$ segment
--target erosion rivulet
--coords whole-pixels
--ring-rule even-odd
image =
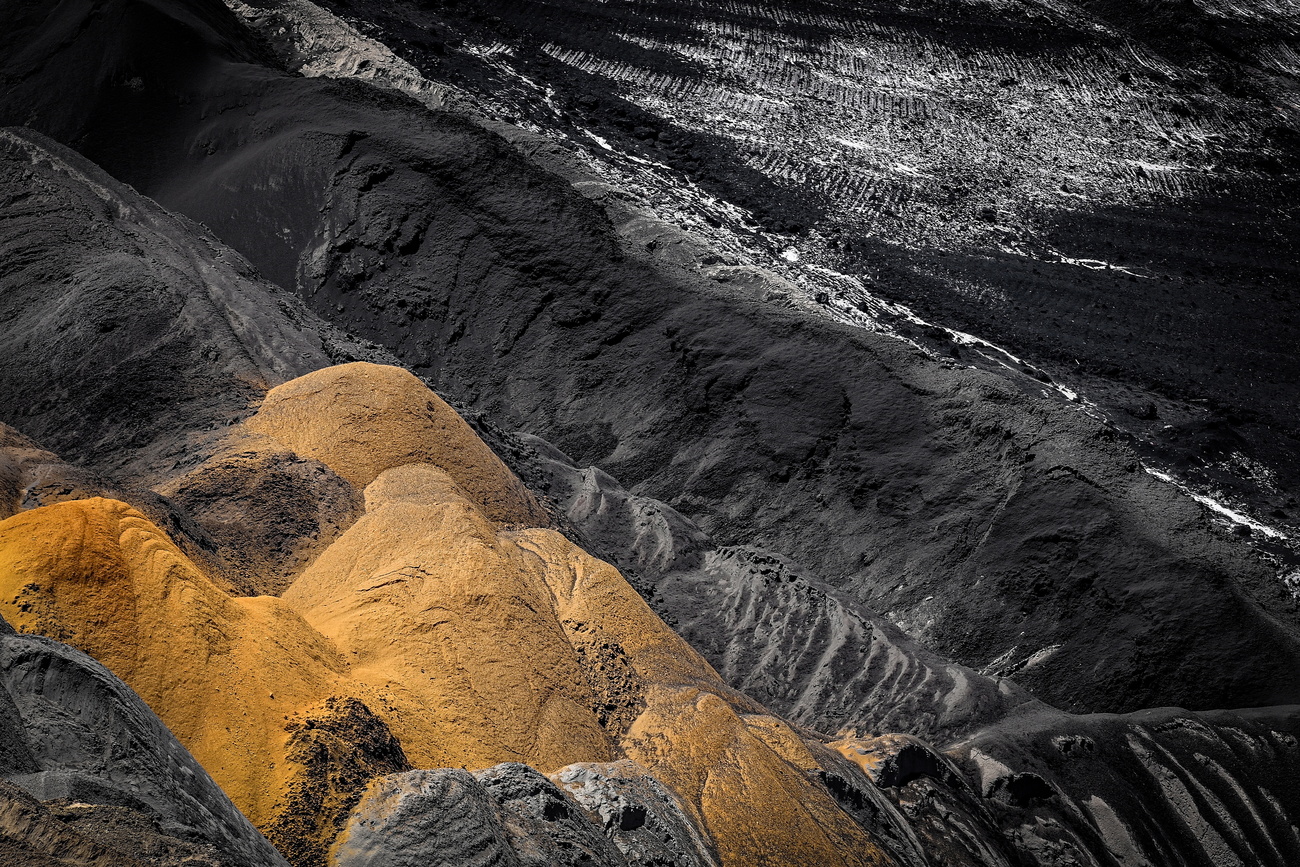
[[[1248,380],[1199,366],[1175,389],[1137,381],[1125,366],[1064,376],[1054,353],[952,300],[922,321],[894,303],[927,292],[1020,282],[1065,307],[1075,303],[1041,256],[988,233],[1035,188],[1017,174],[985,213],[946,209],[924,174],[957,158],[950,142],[880,205],[852,184],[779,169],[772,138],[752,138],[758,157],[734,159],[747,134],[727,68],[761,70],[762,92],[841,107],[799,116],[829,136],[843,107],[886,114],[899,154],[945,128],[970,136],[972,116],[870,95],[860,82],[907,73],[890,40],[917,20],[885,9],[671,8],[645,2],[611,43],[585,3],[336,7],[345,20],[306,1],[108,0],[96,4],[3,2],[0,67],[0,365],[0,614],[23,634],[3,637],[4,800],[0,854],[32,863],[553,864],[1290,864],[1300,859],[1298,633],[1281,544],[1235,534],[1182,490],[1142,470],[1158,449],[1191,485],[1234,471],[1250,509],[1274,497],[1285,530],[1290,464],[1284,320],[1266,322],[1257,347],[1276,367],[1271,389],[1241,393],[1225,430],[1204,425],[1204,461],[1152,425]],[[1055,56],[1041,44],[1014,82],[977,90],[985,104],[1035,118],[1052,93],[1030,86],[1058,65],[1067,90],[1116,60],[1103,43],[1166,51],[1151,33],[1104,24],[1120,10],[1008,11],[1003,59],[1070,32],[1073,48]],[[1256,166],[1240,162],[1259,123],[1233,120],[1232,102],[1284,95],[1289,24],[1261,12],[1249,33],[1166,58],[1194,78],[1221,56],[1274,71],[1226,93],[1217,145],[1230,170],[1220,195],[1245,197],[1263,170],[1292,183],[1284,107]],[[1098,162],[1073,195],[1100,197],[1112,166],[1160,145],[1136,135],[1131,154],[1076,138],[1066,124],[1054,142],[1002,148],[1011,171],[1094,146]],[[926,53],[976,57],[1000,31],[973,5],[964,36],[941,28],[923,39]],[[830,84],[826,72],[855,54],[811,47],[870,43],[894,59]],[[823,241],[835,226],[883,240],[873,285],[850,267],[866,240]],[[1286,280],[1287,212],[1260,198],[1281,239],[1250,239]],[[1188,202],[1178,185],[1138,205],[1173,222]],[[706,139],[693,112],[728,103],[732,127]],[[1231,356],[1242,317],[1228,304],[1217,352]],[[967,257],[945,277],[921,260],[938,252]],[[971,264],[1005,241],[1015,267]],[[694,77],[700,104],[687,110],[672,82]],[[694,20],[711,42],[685,51],[681,26]],[[988,180],[975,160],[950,170],[977,187]],[[1061,352],[1094,332],[1091,322],[1062,332]],[[1143,86],[1183,96],[1181,73]],[[1088,365],[1115,355],[1104,340],[1089,344]],[[796,127],[785,147],[821,153]],[[667,76],[658,98],[636,69]],[[963,332],[1006,340],[1023,360]],[[725,43],[728,68],[701,61]],[[842,168],[856,184],[881,166]]]

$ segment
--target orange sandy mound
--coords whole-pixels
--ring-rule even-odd
[[[786,724],[770,716],[741,714],[715,694],[694,689],[655,687],[651,688],[647,710],[637,721],[623,743],[627,755],[677,791],[713,842],[723,865],[800,865],[804,867],[827,865],[877,865],[893,863],[806,773],[819,767],[810,753]]]
[[[257,414],[245,423],[250,430],[273,437],[301,456],[319,460],[360,490],[385,470],[410,464],[432,463],[447,472],[491,521],[536,525],[548,523],[545,514],[528,491],[450,406],[405,369],[359,362],[319,370],[270,390]]]
[[[817,763],[792,729],[722,683],[710,666],[660,621],[618,572],[551,530],[503,528],[499,522],[541,521],[540,510],[514,477],[453,412],[404,371],[354,364],[315,373],[274,389],[248,427],[324,464],[365,491],[366,513],[304,570],[282,597],[232,598],[219,589],[143,516],[116,500],[92,499],[42,508],[0,522],[0,611],[19,629],[51,635],[89,651],[137,690],[260,828],[291,828],[283,813],[306,775],[286,754],[291,734],[329,698],[361,701],[394,734],[414,767],[486,766],[513,759],[551,772],[566,764],[631,758],[677,789],[727,865],[864,865],[885,861],[870,837],[809,778]]]
[[[863,865],[889,863],[864,833],[806,773],[819,767],[806,746],[787,724],[765,713],[761,706],[727,687],[708,663],[660,620],[612,566],[589,556],[555,532],[530,530],[518,534],[522,543],[550,563],[545,578],[554,592],[562,622],[593,624],[602,643],[618,645],[626,653],[643,687],[645,708],[619,743],[624,753],[677,791],[713,842],[724,865]]]
[[[317,702],[338,688],[345,666],[338,652],[284,603],[272,597],[231,598],[213,584],[144,516],[119,501],[98,498],[59,504],[25,512],[0,523],[0,608],[16,629],[55,637],[91,654],[129,684],[161,718],[256,825],[268,818],[285,739],[285,715]]]
[[[593,712],[591,692],[556,616],[554,602],[542,576],[543,565],[504,537],[459,490],[448,474],[429,466],[411,466],[385,472],[366,490],[367,513],[288,588],[284,597],[351,659],[355,678],[385,692],[396,706],[421,708],[417,715],[399,711],[388,722],[416,767],[487,766],[510,759],[549,768],[614,753]]]

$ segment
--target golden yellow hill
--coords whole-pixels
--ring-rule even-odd
[[[140,693],[240,806],[300,864],[317,864],[367,776],[403,767],[484,766],[519,760],[550,773],[569,763],[633,759],[677,790],[726,865],[862,865],[885,861],[872,840],[810,777],[817,764],[793,730],[723,684],[711,667],[660,621],[614,568],[593,558],[554,531],[518,525],[541,522],[541,511],[515,478],[454,413],[406,372],[361,364],[321,371],[275,389],[239,436],[267,436],[364,488],[365,513],[306,567],[282,597],[232,598],[211,581],[142,515],[116,500],[92,499],[37,509],[0,522],[0,610],[17,628],[55,636],[92,653]],[[326,755],[334,770],[308,766]]]
[[[636,677],[642,711],[619,741],[622,752],[676,790],[717,849],[723,865],[848,865],[889,863],[868,837],[808,775],[819,765],[793,729],[726,685],[706,661],[661,621],[613,567],[586,554],[555,532],[530,530],[517,534],[521,543],[549,564],[545,576],[575,648],[616,648],[627,657]],[[588,651],[589,670],[609,671]]]
[[[546,515],[529,492],[454,410],[409,372],[400,368],[359,362],[322,369],[270,390],[257,414],[245,423],[250,430],[270,436],[301,456],[318,460],[358,488],[363,488],[385,470],[411,464],[431,463],[448,473],[490,520],[534,526],[546,523]]]
[[[49,635],[88,652],[128,683],[155,711],[256,825],[268,819],[286,738],[284,717],[338,690],[346,667],[337,651],[283,602],[272,597],[232,598],[211,583],[146,517],[119,501],[98,498],[47,506],[0,521],[0,595],[4,616],[20,631]]]
[[[555,605],[542,574],[545,567],[499,532],[440,469],[425,465],[399,468],[382,474],[366,491],[367,513],[286,590],[284,597],[352,661],[355,678],[388,695],[395,706],[420,708],[418,715],[399,711],[389,722],[413,763],[418,767],[487,766],[503,761],[519,761],[541,767],[558,767],[575,761],[611,759],[615,751],[592,710],[592,695],[555,612]]]

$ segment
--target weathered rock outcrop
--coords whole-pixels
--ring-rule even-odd
[[[421,865],[467,864],[476,867],[517,867],[521,863],[512,848],[489,793],[466,770],[421,771],[380,779],[365,796],[340,842],[335,862],[342,867],[414,867]]]

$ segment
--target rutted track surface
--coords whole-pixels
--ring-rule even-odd
[[[855,318],[860,290],[909,304],[928,320],[1001,343],[1083,394],[1134,437],[1145,459],[1175,472],[1205,493],[1243,503],[1259,520],[1296,530],[1300,419],[1293,396],[1300,383],[1295,288],[1299,280],[1296,168],[1300,166],[1295,8],[1286,2],[1171,4],[1133,2],[960,4],[643,2],[615,5],[555,0],[542,3],[335,4],[332,8],[412,60],[429,77],[461,88],[481,111],[525,124],[567,143],[646,205],[735,255],[781,271],[813,296]],[[905,334],[968,363],[989,364],[940,332],[903,325]],[[851,281],[828,280],[809,263],[848,273]]]

